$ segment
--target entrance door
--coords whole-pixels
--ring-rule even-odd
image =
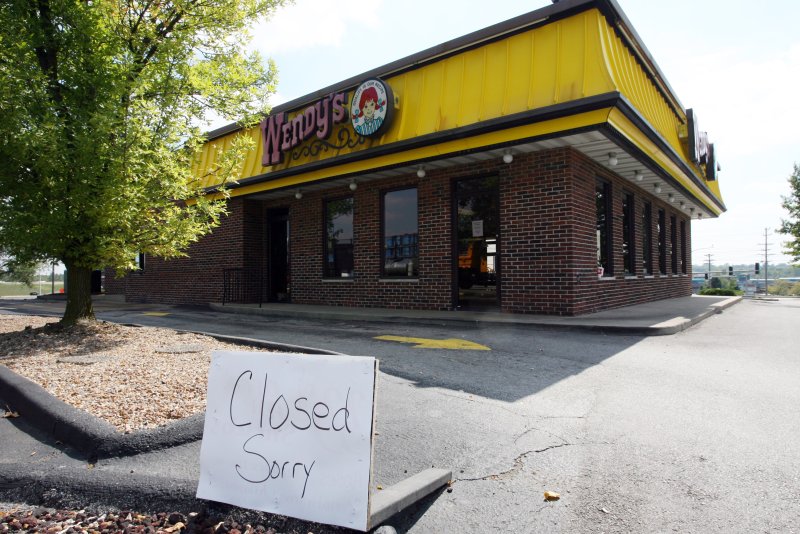
[[[467,179],[458,181],[455,188],[456,238],[457,250],[455,270],[457,274],[457,288],[455,292],[455,305],[461,309],[486,309],[496,308],[499,304],[499,282],[500,270],[498,249],[500,236],[499,213],[499,190],[497,177]]]
[[[268,210],[268,300],[272,302],[288,302],[290,286],[289,281],[289,224],[288,209]]]

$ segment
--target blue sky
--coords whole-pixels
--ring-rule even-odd
[[[668,3],[649,0],[617,0],[684,106],[697,110],[701,129],[708,131],[721,164],[720,184],[728,211],[716,220],[693,221],[693,264],[704,263],[706,254],[711,253],[715,264],[763,262],[764,228],[769,228],[770,264],[789,261],[782,251],[783,236],[774,232],[785,213],[780,206],[781,196],[789,194],[788,178],[795,162],[800,163],[800,138],[795,131],[800,121],[800,106],[795,100],[800,81],[800,32],[795,28],[800,17],[800,2],[793,0],[758,2],[739,0],[672,0]],[[253,46],[276,61],[281,78],[272,104],[287,101],[440,43],[550,4],[549,0],[446,1],[398,0],[296,0],[295,4],[278,11],[272,19],[255,27]]]

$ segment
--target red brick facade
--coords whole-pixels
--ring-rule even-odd
[[[665,204],[627,180],[622,179],[575,150],[567,148],[516,156],[510,165],[497,161],[430,172],[421,180],[413,174],[403,178],[360,183],[354,196],[354,276],[350,279],[323,279],[323,218],[325,200],[351,194],[345,187],[266,203],[237,196],[229,201],[229,214],[218,229],[188,249],[188,257],[167,261],[148,257],[144,272],[117,279],[106,276],[106,292],[126,295],[128,301],[198,304],[223,301],[223,268],[267,269],[267,209],[289,208],[291,301],[300,304],[445,310],[453,308],[455,279],[452,194],[455,179],[495,175],[499,178],[501,234],[499,243],[500,309],[505,312],[574,315],[643,302],[691,294],[691,268],[689,258],[682,258],[681,235],[678,228],[678,274],[672,274],[669,248],[671,231],[667,228],[667,275],[643,276],[642,271],[642,233],[641,210],[645,201],[652,203],[652,264],[658,272],[658,209],[664,209],[667,226],[674,215],[678,226],[685,221],[686,254],[691,250],[690,218],[676,206]],[[382,279],[381,193],[403,187],[418,187],[419,275],[416,279]],[[611,183],[612,207],[613,277],[598,279],[596,272],[595,185],[598,177]],[[635,276],[624,277],[622,211],[624,192],[633,193],[635,200],[634,232]],[[686,262],[686,274],[681,274],[681,262]]]

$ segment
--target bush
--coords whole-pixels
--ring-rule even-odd
[[[736,291],[732,289],[710,288],[704,288],[699,291],[699,295],[722,296],[736,296]]]
[[[785,296],[800,296],[800,282],[795,283],[785,280],[779,280],[769,286],[769,294]]]

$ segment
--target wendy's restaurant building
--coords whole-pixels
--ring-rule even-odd
[[[691,222],[723,213],[714,149],[692,110],[683,107],[619,6],[612,0],[565,0],[421,52],[274,108],[256,129],[241,130],[233,126],[211,132],[193,171],[199,177],[212,176],[217,159],[237,135],[252,136],[256,145],[243,164],[240,181],[230,186],[229,213],[213,233],[191,247],[186,258],[167,261],[147,257],[140,270],[117,280],[107,276],[106,291],[133,301],[194,304],[274,302],[440,310],[483,309],[519,313],[572,315],[691,294]],[[219,184],[206,177],[205,187],[211,195]]]

